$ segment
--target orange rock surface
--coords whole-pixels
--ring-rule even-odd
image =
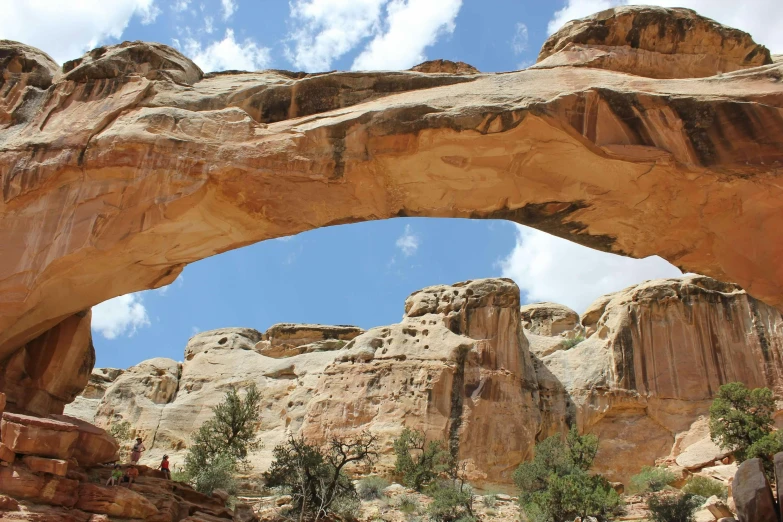
[[[657,254],[686,270],[734,282],[770,305],[783,308],[783,241],[783,188],[776,182],[783,158],[783,62],[772,63],[767,52],[744,35],[686,11],[636,7],[614,10],[567,27],[544,52],[545,60],[560,59],[558,66],[499,74],[403,72],[302,74],[277,71],[205,75],[187,59],[165,45],[134,42],[96,50],[61,70],[41,51],[9,41],[0,44],[9,57],[0,70],[0,186],[0,361],[7,358],[73,315],[113,296],[170,283],[187,263],[251,243],[328,225],[401,216],[503,218],[530,225],[591,247],[635,257]],[[664,54],[667,60],[648,60],[631,75],[613,59],[604,62],[570,55],[573,45],[596,52]],[[28,397],[16,405],[54,412],[72,386],[43,383],[42,392],[53,398],[50,407]],[[676,76],[662,68],[684,56]],[[59,365],[70,359],[56,349],[51,356]],[[687,75],[704,77],[686,80],[659,78]],[[84,340],[73,354],[85,354]]]

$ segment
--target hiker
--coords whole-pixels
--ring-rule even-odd
[[[129,488],[139,476],[139,470],[134,466],[129,466],[125,473],[123,481],[128,483],[127,487]]]
[[[168,455],[164,454],[160,465],[159,468],[163,473],[166,479],[171,480],[171,472],[170,474]]]
[[[114,486],[118,485],[123,476],[123,473],[121,469],[119,464],[115,464],[110,477],[106,482],[106,486]]]
[[[136,439],[136,443],[133,445],[131,453],[131,464],[137,464],[141,457],[142,452],[146,450],[146,449],[142,442],[142,440],[140,437]]]

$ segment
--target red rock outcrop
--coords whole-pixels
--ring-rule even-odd
[[[0,423],[0,431],[2,435],[2,443],[16,453],[63,459],[71,457],[74,445],[79,436],[76,426],[72,424],[48,419],[13,414],[5,412]]]
[[[500,218],[530,225],[591,247],[635,257],[657,254],[687,270],[736,282],[767,304],[783,308],[782,242],[775,240],[783,227],[783,190],[775,181],[783,153],[783,67],[741,33],[680,11],[628,6],[568,27],[595,27],[589,38],[561,35],[564,47],[546,59],[565,55],[570,41],[605,52],[627,41],[632,49],[666,56],[636,77],[618,71],[611,63],[545,68],[502,74],[434,74],[415,72],[296,74],[279,71],[204,75],[188,60],[166,46],[133,42],[95,50],[60,72],[39,50],[3,41],[0,94],[0,361],[73,315],[109,297],[170,283],[186,264],[243,245],[327,225],[401,216]],[[692,81],[650,78],[681,55],[694,75],[709,72],[707,65],[690,67],[700,55],[716,56],[716,72],[753,65],[759,66]],[[658,31],[635,30],[645,20]]]

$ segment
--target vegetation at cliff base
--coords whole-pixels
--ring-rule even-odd
[[[588,434],[580,436],[576,428],[572,428],[564,439],[555,434],[535,446],[535,458],[531,461],[522,463],[514,473],[513,478],[520,491],[520,503],[527,519],[531,522],[569,522],[580,516],[583,521],[588,515],[602,520],[619,509],[623,503],[620,497],[604,477],[588,473],[598,449],[598,437]]]
[[[684,494],[660,494],[650,497],[647,502],[650,513],[650,522],[693,522],[695,513],[701,504],[702,500],[700,497],[686,493]]]
[[[660,491],[677,480],[677,475],[671,471],[664,467],[658,467],[644,466],[641,471],[630,479],[630,491],[637,494],[641,493],[656,492]]]
[[[267,487],[281,487],[291,495],[295,514],[299,521],[320,520],[334,513],[349,519],[356,515],[359,505],[359,497],[352,481],[347,474],[347,466],[369,468],[377,458],[376,437],[366,432],[354,437],[334,437],[323,445],[312,443],[302,437],[296,438],[292,436],[284,443],[274,448],[273,455],[274,460],[268,471],[264,475]]]
[[[722,385],[710,409],[710,419],[709,423],[711,439],[723,449],[731,450],[739,463],[752,458],[761,458],[765,467],[771,474],[773,455],[783,450],[783,440],[779,432],[773,430],[773,422],[772,415],[775,410],[775,401],[771,390],[767,388],[748,389],[743,383],[735,382]]]
[[[452,458],[444,441],[438,440],[427,441],[424,432],[405,428],[401,434],[393,443],[394,451],[396,456],[395,471],[403,485],[419,491],[432,484],[439,474],[447,472],[453,465]]]
[[[195,433],[185,459],[185,476],[199,492],[210,494],[215,489],[224,489],[232,493],[236,490],[234,478],[239,465],[245,461],[249,452],[261,446],[255,437],[260,417],[259,405],[262,397],[253,383],[246,388],[244,397],[240,396],[235,388],[229,388],[221,403],[212,408],[213,417],[205,422]]]

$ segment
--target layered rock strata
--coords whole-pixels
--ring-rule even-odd
[[[502,74],[481,74],[460,64],[428,64],[416,71],[304,74],[281,71],[204,74],[191,61],[165,45],[135,42],[99,48],[60,68],[42,52],[17,42],[0,41],[0,360],[5,367],[29,343],[42,339],[56,366],[83,359],[88,341],[72,345],[73,352],[48,347],[61,323],[109,297],[171,283],[187,263],[254,242],[328,225],[402,216],[501,218],[529,225],[594,248],[635,257],[657,254],[686,270],[736,282],[766,304],[783,307],[782,243],[776,240],[783,227],[783,190],[776,181],[783,155],[783,66],[746,35],[682,9],[623,7],[571,24],[549,39],[537,68]],[[3,389],[26,388],[21,397],[8,400],[21,410],[57,414],[72,387],[35,383],[19,372],[15,381],[4,368]]]
[[[347,327],[276,325],[264,333],[249,329],[223,329],[199,334],[189,341],[182,366],[169,359],[153,359],[129,369],[108,386],[93,417],[101,427],[127,419],[150,448],[144,462],[155,463],[165,451],[179,466],[191,433],[212,414],[209,408],[220,401],[228,387],[255,383],[263,397],[260,432],[266,446],[250,458],[257,472],[267,468],[274,446],[289,435],[301,434],[314,441],[367,430],[378,436],[381,450],[378,472],[392,469],[391,441],[406,427],[423,430],[430,439],[446,440],[474,482],[508,482],[515,465],[530,457],[534,442],[576,426],[601,438],[595,468],[613,480],[625,481],[643,466],[662,462],[727,482],[737,468],[710,439],[706,418],[711,400],[722,383],[740,381],[751,387],[768,386],[782,394],[783,319],[777,310],[750,297],[741,288],[699,275],[647,282],[600,298],[580,317],[564,306],[547,303],[520,306],[519,290],[510,280],[492,279],[429,287],[407,298],[402,323],[370,329],[330,351],[322,351],[324,338]],[[303,337],[313,342],[269,357],[263,352]]]

